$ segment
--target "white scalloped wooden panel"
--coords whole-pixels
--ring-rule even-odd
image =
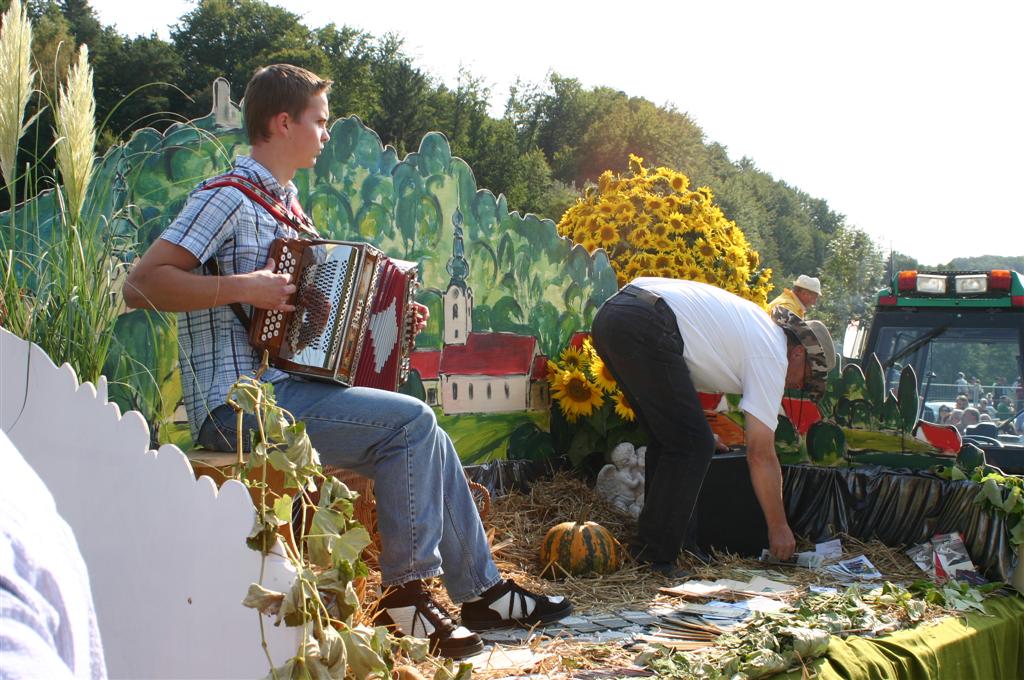
[[[106,401],[106,382],[79,384],[69,364],[57,368],[41,350],[0,328],[0,426],[55,496],[59,512],[72,527],[88,568],[110,677],[118,678],[249,678],[266,676],[269,668],[261,647],[257,613],[240,605],[250,583],[259,579],[260,555],[244,546],[256,512],[243,484],[231,481],[218,492],[209,478],[196,479],[185,455],[175,446],[164,446],[157,452],[148,449],[148,426],[137,411],[120,414],[117,406]],[[298,640],[296,629],[276,628],[265,625],[271,655],[278,665],[295,653]],[[285,589],[293,574],[284,559],[268,559],[263,583],[272,589]]]

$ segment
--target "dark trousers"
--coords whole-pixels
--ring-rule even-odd
[[[632,286],[626,286],[603,304],[595,316],[592,328],[593,343],[638,416],[650,439],[646,454],[645,503],[639,519],[638,546],[642,558],[652,561],[674,562],[684,543],[703,481],[714,452],[714,439],[683,356],[683,342],[673,313],[664,300],[654,294]]]

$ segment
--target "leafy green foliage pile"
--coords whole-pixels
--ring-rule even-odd
[[[975,504],[992,511],[999,517],[1005,518],[1010,534],[1010,541],[1016,546],[1019,554],[1019,546],[1024,543],[1024,477],[1017,475],[1006,475],[984,464],[983,456],[980,464],[966,469],[961,465],[946,466],[935,469],[939,474],[950,480],[969,480],[981,485],[981,489],[975,500]]]
[[[983,597],[988,593],[1001,587],[998,583],[977,587],[955,581],[939,585],[930,581],[919,581],[905,587],[887,582],[867,590],[856,584],[835,593],[810,594],[801,598],[787,610],[769,614],[757,614],[745,625],[731,633],[720,636],[712,647],[696,652],[678,652],[657,646],[640,654],[638,661],[661,677],[684,677],[702,680],[753,679],[771,676],[800,666],[826,653],[832,636],[863,635],[872,636],[916,624],[937,607],[952,613],[972,611],[984,614]]]

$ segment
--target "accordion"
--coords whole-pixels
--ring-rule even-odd
[[[276,272],[290,274],[297,289],[289,303],[296,309],[292,312],[255,309],[249,329],[250,344],[258,350],[268,352],[270,365],[290,373],[344,384],[395,390],[408,378],[410,352],[414,345],[414,320],[411,305],[418,283],[415,263],[391,259],[370,244],[326,240],[278,238],[269,248]]]

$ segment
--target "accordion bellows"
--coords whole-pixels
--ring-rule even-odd
[[[291,274],[298,289],[290,303],[296,307],[293,313],[256,309],[250,327],[250,342],[258,350],[268,350],[271,365],[291,373],[344,384],[395,390],[408,376],[409,356],[415,342],[411,305],[417,286],[415,263],[389,258],[370,244],[316,239],[276,239],[269,250],[277,272]]]

